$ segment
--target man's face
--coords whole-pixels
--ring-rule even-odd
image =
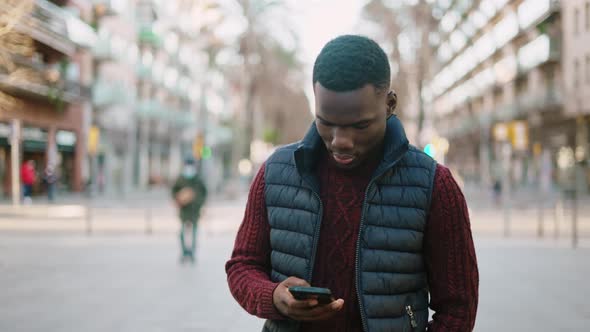
[[[386,128],[386,121],[388,113],[388,94],[384,92],[378,93],[373,85],[369,84],[357,90],[342,92],[336,92],[326,89],[318,82],[314,85],[316,114],[316,125],[319,133],[323,140],[328,152],[339,167],[347,169],[352,169],[375,154],[383,141]]]

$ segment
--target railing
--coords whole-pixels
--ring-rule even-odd
[[[144,100],[137,103],[137,114],[140,118],[160,120],[176,127],[180,128],[194,126],[197,122],[189,110],[183,110],[173,106],[164,105],[156,100]]]
[[[500,121],[506,121],[511,120],[517,117],[523,116],[529,113],[537,111],[542,112],[553,110],[562,106],[563,106],[563,100],[561,92],[554,86],[548,86],[543,89],[516,97],[515,101],[511,103],[502,105],[496,108],[492,115],[495,120]]]
[[[93,55],[96,59],[104,61],[108,61],[112,60],[116,58],[112,48],[110,40],[108,38],[100,37],[97,40],[97,41],[92,50]]]
[[[446,130],[443,130],[444,134],[451,138],[461,136],[474,131],[482,127],[488,127],[491,123],[498,122],[504,122],[523,117],[532,112],[546,112],[562,108],[564,103],[562,94],[555,86],[548,86],[542,89],[516,97],[514,101],[510,103],[500,105],[495,108],[491,114],[486,114],[478,117],[468,116],[463,117],[456,126],[451,127]]]
[[[95,83],[93,87],[92,99],[95,106],[102,107],[107,107],[111,105],[122,104],[129,104],[134,100],[134,96],[129,91],[122,83],[118,82],[107,82],[100,80]]]
[[[65,14],[64,10],[52,3],[46,0],[36,0],[31,13],[24,19],[18,27],[21,31],[28,34],[34,39],[66,55],[72,55],[75,51],[75,44],[68,38],[68,34]]]
[[[35,0],[32,10],[22,19],[16,27],[19,31],[28,35],[34,39],[65,55],[71,56],[75,53],[77,45],[84,47],[89,47],[88,43],[92,44],[95,40],[85,40],[95,38],[92,30],[87,24],[60,7],[46,0]],[[7,5],[0,2],[0,11],[7,11],[10,9]],[[73,31],[68,31],[68,29],[73,29]],[[70,27],[67,26],[70,22]]]
[[[68,102],[73,102],[85,100],[90,100],[92,96],[92,92],[91,87],[84,85],[79,82],[75,81],[66,80],[64,81],[60,81],[61,84],[58,84],[58,88],[62,89],[64,93],[64,100]]]
[[[27,76],[15,76],[5,72],[0,72],[0,89],[16,95],[36,98],[60,100],[68,103],[72,103],[84,100],[89,100],[91,97],[91,89],[77,81],[61,79],[54,83],[48,82],[45,78],[45,74],[49,67],[45,63],[34,61],[25,57],[15,56],[12,59],[15,64],[22,68],[32,70]]]

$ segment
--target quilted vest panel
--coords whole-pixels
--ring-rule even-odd
[[[364,330],[368,332],[401,331],[424,331],[428,320],[428,285],[422,252],[423,238],[436,166],[436,162],[417,149],[410,147],[403,157],[372,180],[366,192],[357,247],[357,264],[356,279]],[[301,176],[293,157],[298,145],[291,145],[279,149],[267,160],[265,168],[265,197],[271,232],[271,279],[277,283],[291,276],[311,280],[322,214],[322,204],[318,193],[313,190],[317,183],[310,183]],[[263,331],[298,331],[298,323],[291,321],[267,321]],[[408,306],[412,312],[412,319],[408,312]]]

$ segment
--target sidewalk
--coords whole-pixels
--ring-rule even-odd
[[[89,199],[82,195],[64,197],[56,204],[47,204],[36,200],[34,204],[15,207],[9,204],[0,204],[0,230],[23,231],[82,232],[165,232],[176,232],[178,225],[177,212],[166,188],[159,188],[153,190],[129,194],[124,199],[119,196],[100,196]],[[511,237],[537,238],[541,220],[543,236],[550,239],[571,239],[573,214],[568,201],[561,202],[562,205],[546,204],[541,211],[539,204],[534,204],[534,192],[521,191],[515,197],[509,212],[508,226]],[[495,206],[490,192],[473,186],[468,186],[463,190],[468,204],[473,233],[477,235],[490,236],[503,236],[506,228],[506,216],[503,206]],[[207,218],[207,214],[223,216],[224,209],[236,207],[245,208],[247,193],[239,193],[235,199],[228,199],[223,194],[210,197],[203,213],[204,227],[214,232],[229,232],[236,229],[236,222],[220,218]],[[583,200],[578,203],[578,232],[580,240],[590,239],[590,205]]]
[[[519,187],[513,189],[510,195],[510,203],[512,208],[517,209],[524,209],[537,208],[541,201],[546,208],[552,208],[558,200],[564,200],[565,196],[563,193],[556,190],[548,193],[542,193],[535,187]],[[464,186],[463,191],[470,208],[475,209],[497,209],[494,199],[492,188],[485,187],[478,184],[469,183]],[[579,198],[580,206],[584,205],[585,201],[590,203],[590,195],[585,195]]]
[[[259,331],[264,321],[249,315],[237,305],[227,286],[224,264],[230,256],[243,208],[240,203],[225,201],[214,204],[204,224],[212,227],[224,220],[228,229],[214,234],[206,227],[198,233],[197,265],[178,265],[178,242],[176,234],[157,233],[152,236],[119,233],[88,236],[83,234],[21,233],[14,234],[0,231],[0,282],[4,285],[0,307],[0,331],[55,332],[94,331],[149,332],[172,331],[222,331],[226,332]],[[586,277],[590,271],[590,265],[586,263],[590,250],[588,245],[572,251],[567,244],[549,240],[507,239],[475,236],[475,243],[480,274],[480,298],[475,331],[482,332],[509,331],[585,331],[590,323],[590,312],[586,303],[588,288]]]
[[[75,200],[70,204],[41,204],[37,203],[15,207],[7,204],[0,205],[0,232],[23,233],[21,232],[45,233],[110,234],[114,233],[141,234],[169,234],[178,232],[179,223],[177,209],[171,199],[167,190],[156,190],[148,192],[139,193],[134,196],[129,195],[125,200],[119,200],[115,197],[103,197],[85,201],[81,199]],[[224,234],[235,232],[243,215],[227,217],[227,212],[239,208],[241,212],[246,205],[247,194],[243,193],[231,200],[222,195],[214,195],[208,199],[207,203],[203,209],[200,220],[200,229],[211,234]]]
[[[15,206],[9,201],[0,201],[0,218],[33,218],[56,219],[77,219],[84,218],[88,212],[88,208],[96,209],[113,208],[118,208],[133,209],[142,208],[159,201],[168,205],[167,192],[163,187],[146,191],[137,191],[124,196],[120,195],[102,195],[91,197],[83,193],[72,193],[58,196],[54,202],[48,202],[47,197],[35,197],[32,204],[27,205],[23,204]]]

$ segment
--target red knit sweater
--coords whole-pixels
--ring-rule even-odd
[[[424,255],[426,262],[431,300],[430,307],[435,312],[428,331],[471,331],[474,326],[478,300],[478,270],[465,199],[448,169],[438,164],[436,171],[432,199],[424,239]],[[355,286],[355,253],[360,221],[362,203],[366,186],[376,165],[369,164],[353,171],[339,169],[325,158],[319,164],[319,174],[322,188],[320,194],[324,208],[323,218],[311,285],[330,288],[336,297],[344,299],[344,308],[334,317],[328,321],[302,324],[301,331],[351,331],[362,331],[358,302]],[[232,257],[226,265],[229,287],[236,300],[248,312],[264,319],[285,319],[273,305],[272,294],[277,285],[269,279],[270,263],[270,228],[268,223],[264,195],[264,167],[261,167],[251,187],[244,219],[238,232]]]

